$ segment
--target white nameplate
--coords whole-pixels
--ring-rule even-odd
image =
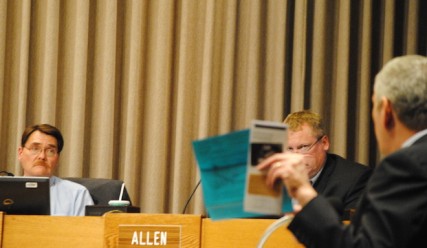
[[[118,247],[122,248],[127,247],[142,247],[149,246],[173,248],[177,248],[181,247],[181,225],[126,225],[122,224],[124,225],[119,225]]]

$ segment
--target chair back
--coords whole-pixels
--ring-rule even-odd
[[[122,180],[111,179],[97,178],[84,178],[70,177],[66,177],[62,179],[64,179],[72,181],[80,184],[86,187],[89,191],[93,200],[95,205],[108,205],[109,200],[118,200],[120,196],[120,193],[123,182]],[[122,200],[126,200],[130,201],[130,205],[132,205],[132,202],[128,193],[125,186],[123,194]]]

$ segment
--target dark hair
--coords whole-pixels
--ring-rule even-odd
[[[48,124],[35,124],[37,125],[30,126],[25,129],[22,135],[21,142],[21,146],[25,146],[25,144],[32,133],[36,131],[39,131],[45,134],[55,137],[57,141],[58,148],[58,152],[59,154],[62,150],[64,143],[63,137],[60,131],[60,130],[53,126]]]

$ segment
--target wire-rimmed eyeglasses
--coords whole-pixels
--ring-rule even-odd
[[[52,147],[44,148],[37,146],[26,147],[24,146],[27,150],[29,150],[32,155],[38,155],[42,152],[46,152],[45,153],[47,157],[53,157],[57,155],[58,153],[57,148]]]
[[[296,148],[288,147],[287,150],[289,152],[305,154],[310,152],[310,150],[326,135],[322,135],[313,143],[309,145],[301,145]]]

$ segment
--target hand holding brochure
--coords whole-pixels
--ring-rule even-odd
[[[266,185],[263,173],[255,169],[255,165],[268,156],[276,152],[281,152],[286,141],[286,127],[283,123],[254,120],[250,128],[204,139],[193,141],[193,147],[198,166],[200,170],[204,200],[209,216],[214,220],[228,218],[240,218],[261,217],[267,215],[278,215],[292,211],[291,201],[283,187],[279,186],[276,190],[269,189]]]

